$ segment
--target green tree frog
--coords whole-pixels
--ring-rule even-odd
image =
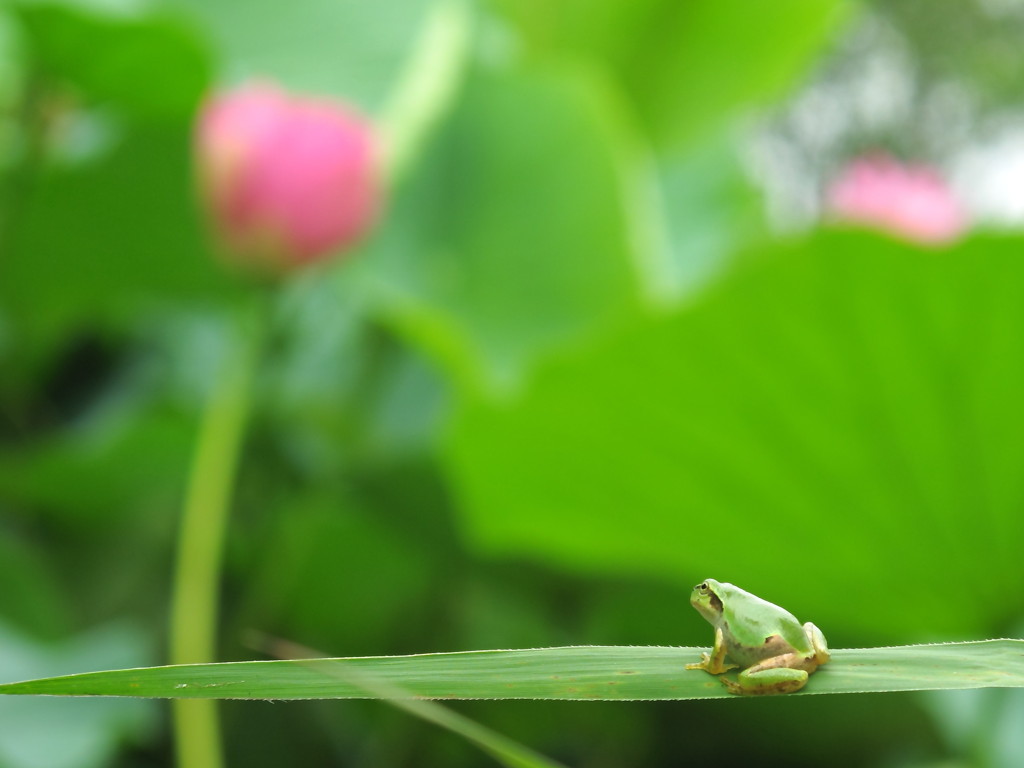
[[[701,662],[686,665],[686,669],[703,669],[715,676],[734,668],[741,669],[736,682],[722,677],[722,683],[734,694],[770,694],[796,691],[804,686],[810,674],[831,658],[823,634],[815,625],[809,622],[802,625],[789,611],[753,595],[731,584],[708,579],[693,587],[690,603],[716,630],[711,654],[703,653]]]

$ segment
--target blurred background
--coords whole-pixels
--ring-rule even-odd
[[[168,605],[182,501],[201,414],[232,344],[231,319],[251,286],[218,263],[204,230],[190,148],[195,115],[205,93],[256,78],[354,103],[393,135],[407,118],[394,106],[427,61],[447,61],[376,230],[354,253],[292,276],[275,293],[229,520],[222,589],[219,659],[260,658],[247,639],[254,630],[341,656],[586,644],[711,645],[711,628],[686,604],[691,585],[707,576],[735,583],[816,622],[834,648],[1019,636],[1024,632],[1024,267],[1019,226],[1024,217],[1024,7],[1010,0],[551,0],[292,0],[73,0],[0,3],[0,680],[167,662]],[[671,703],[461,702],[452,707],[571,766],[761,765],[1012,766],[1024,764],[1023,692],[993,690]],[[491,763],[467,743],[376,702],[224,703],[229,765],[474,766]],[[0,765],[10,768],[172,765],[167,705],[143,701],[13,699],[0,701]]]

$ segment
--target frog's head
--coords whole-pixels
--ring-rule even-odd
[[[694,587],[690,599],[691,605],[708,621],[713,624],[717,624],[721,617],[723,610],[723,602],[721,597],[722,585],[714,579],[707,579]]]

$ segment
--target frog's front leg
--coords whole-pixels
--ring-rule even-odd
[[[807,666],[806,660],[797,654],[790,653],[768,659],[740,672],[736,682],[723,678],[723,683],[732,694],[759,695],[795,692],[805,686],[809,676],[809,671],[798,667]]]
[[[701,653],[701,662],[697,663],[687,664],[685,669],[703,669],[713,675],[718,675],[728,670],[736,668],[737,665],[725,663],[726,651],[722,629],[719,627],[715,629],[714,644],[710,655],[705,652]]]

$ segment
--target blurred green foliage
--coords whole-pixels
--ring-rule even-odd
[[[710,644],[706,624],[686,606],[687,586],[706,575],[736,582],[818,623],[836,647],[1019,633],[1024,609],[1020,483],[1022,366],[1019,238],[979,236],[945,252],[926,252],[863,233],[813,233],[783,240],[771,235],[760,194],[743,169],[743,130],[760,110],[794,92],[863,13],[849,1],[492,0],[471,4],[473,45],[451,106],[391,200],[379,232],[360,254],[297,278],[278,293],[232,513],[223,590],[222,659],[252,658],[248,629],[280,636],[340,655],[576,644]],[[209,253],[194,199],[189,150],[193,113],[205,89],[259,76],[381,110],[400,81],[431,2],[172,0],[144,3],[10,1],[0,6],[0,665],[4,680],[161,661],[180,499],[200,413],[229,340],[229,318],[244,289]],[[923,765],[956,755],[979,764],[1014,764],[1022,748],[1011,727],[1021,699],[996,692],[970,704],[993,715],[964,735],[957,703],[907,695],[743,702],[731,706],[466,704],[460,710],[571,765],[677,765],[681,757],[727,764]],[[228,759],[241,765],[483,765],[473,748],[369,702],[226,706]],[[0,765],[169,765],[171,758],[164,711],[139,703],[12,701],[0,719]],[[885,12],[922,42],[930,39],[906,0]],[[707,732],[744,734],[725,756]]]
[[[630,222],[622,201],[624,173],[618,112],[600,81],[579,70],[528,67],[471,73],[460,102],[418,174],[395,202],[394,217],[361,266],[405,332],[443,361],[461,384],[484,387],[512,387],[536,356],[620,320],[637,311],[638,276],[631,263]],[[524,297],[529,297],[531,312],[523,312]]]
[[[479,542],[500,553],[531,551],[580,567],[643,572],[688,583],[694,572],[727,572],[743,584],[757,579],[790,596],[802,616],[813,607],[825,626],[846,626],[851,639],[892,642],[1005,632],[1024,609],[1024,574],[1019,567],[1019,544],[1024,538],[1019,474],[1024,410],[1011,394],[1024,388],[1018,331],[1024,320],[1017,298],[1024,286],[1018,239],[975,240],[938,255],[862,234],[830,234],[749,254],[748,263],[680,311],[639,321],[636,326],[538,370],[529,391],[512,401],[468,400],[452,433],[450,465],[464,492],[462,512]],[[879,600],[868,613],[851,612],[845,596],[854,590],[882,596],[895,584],[909,600]],[[809,579],[807,553],[831,566]],[[980,552],[991,580],[976,580]]]
[[[15,13],[29,42],[29,54],[39,76],[67,84],[91,102],[114,105],[134,115],[149,118],[182,116],[195,108],[211,77],[211,60],[204,42],[190,26],[167,14],[117,17],[98,14],[74,6],[44,3],[15,5]]]

